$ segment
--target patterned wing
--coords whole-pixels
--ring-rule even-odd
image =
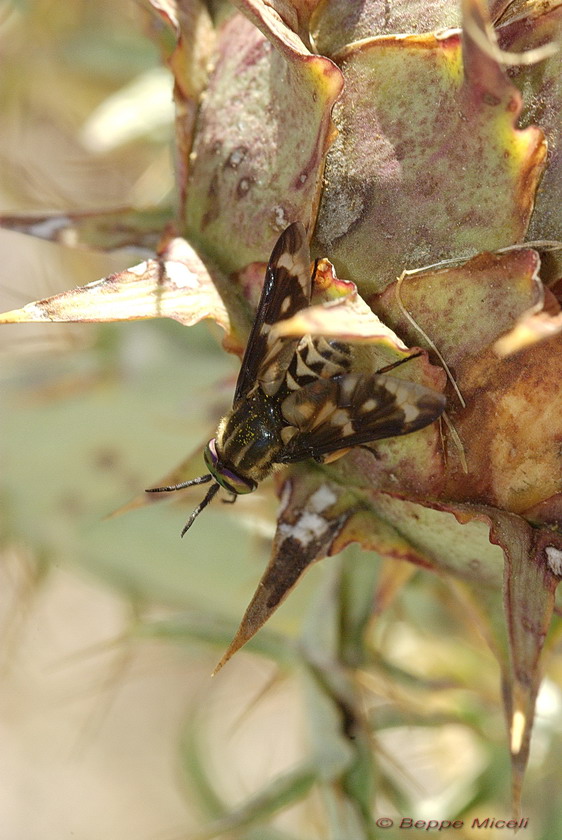
[[[273,324],[293,316],[299,310],[309,305],[312,287],[309,250],[305,229],[301,223],[297,222],[288,226],[278,239],[271,255],[267,268],[262,292],[256,316],[247,345],[235,391],[234,404],[241,400],[257,382],[268,396],[272,396],[279,390],[300,339],[290,337],[273,340],[270,333]]]
[[[348,372],[351,366],[351,348],[349,344],[333,339],[328,339],[321,336],[305,335],[300,341],[292,357],[286,372],[283,386],[277,394],[281,400],[291,392],[301,389],[320,378],[330,379]]]
[[[281,406],[282,415],[288,425],[281,430],[285,446],[277,460],[282,463],[298,461],[310,457],[320,459],[325,455],[344,449],[382,439],[411,433],[428,425],[438,418],[444,410],[446,402],[443,395],[416,383],[380,374],[360,374],[349,373],[330,379],[319,379],[286,397]]]

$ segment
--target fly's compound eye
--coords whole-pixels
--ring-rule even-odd
[[[221,462],[216,450],[216,440],[212,439],[205,448],[204,457],[207,467],[217,483],[229,492],[237,495],[246,494],[254,491],[257,486],[256,482],[241,476]]]

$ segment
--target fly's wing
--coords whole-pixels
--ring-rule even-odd
[[[257,382],[268,396],[272,396],[279,390],[300,338],[291,337],[272,339],[270,332],[273,324],[293,316],[297,312],[310,304],[311,286],[310,256],[305,229],[301,223],[297,222],[288,226],[278,239],[271,255],[267,268],[262,292],[256,316],[247,345],[235,391],[234,403],[239,402]]]
[[[329,453],[378,440],[411,433],[428,425],[438,418],[444,410],[446,402],[443,395],[416,383],[384,375],[347,373],[330,379],[320,379],[291,394],[282,401],[281,410],[284,419],[288,425],[282,429],[284,448],[276,460],[282,463],[294,462],[310,457],[320,459]]]

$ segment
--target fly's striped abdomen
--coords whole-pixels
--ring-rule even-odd
[[[315,336],[306,335],[301,340],[287,371],[285,386],[285,394],[299,389],[313,382],[317,379],[329,379],[348,371],[351,365],[351,348],[347,344],[331,339]]]

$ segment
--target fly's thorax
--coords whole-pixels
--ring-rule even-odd
[[[254,393],[242,400],[224,417],[218,429],[215,441],[216,451],[221,464],[242,479],[258,483],[272,471],[274,462],[283,445],[280,434],[284,422],[281,416],[278,400],[266,396],[258,387]]]

